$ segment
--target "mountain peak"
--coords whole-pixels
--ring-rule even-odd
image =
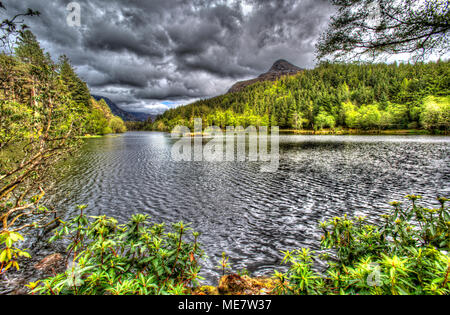
[[[274,63],[269,71],[270,72],[288,72],[293,71],[297,72],[301,70],[303,70],[302,69],[283,59],[279,59],[281,60],[278,60]]]
[[[283,59],[279,59],[271,67],[268,72],[262,74],[257,78],[250,80],[246,81],[238,82],[229,90],[229,93],[239,92],[248,86],[254,84],[258,82],[271,81],[275,81],[279,79],[284,76],[294,75],[298,73],[304,69],[300,68]]]

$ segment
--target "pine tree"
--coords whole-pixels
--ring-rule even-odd
[[[72,99],[77,103],[87,108],[91,107],[90,106],[90,98],[91,100],[90,92],[88,88],[86,83],[84,82],[78,77],[70,63],[70,61],[67,56],[64,55],[59,58],[59,70],[60,78],[62,82],[67,89]]]
[[[15,56],[19,58],[22,62],[26,63],[31,64],[37,67],[42,66],[50,62],[49,58],[44,53],[43,49],[41,48],[39,43],[35,35],[31,31],[27,30],[22,32],[17,42],[17,46],[15,50]]]

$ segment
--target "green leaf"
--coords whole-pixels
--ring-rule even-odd
[[[8,251],[4,250],[0,253],[0,262],[3,263],[7,261],[7,252]]]

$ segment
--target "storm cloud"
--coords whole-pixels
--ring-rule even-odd
[[[26,22],[37,36],[45,50],[55,58],[64,53],[70,58],[78,73],[88,84],[94,94],[107,96],[124,109],[156,113],[171,107],[186,104],[197,99],[210,97],[224,93],[238,80],[250,78],[267,71],[276,59],[285,59],[303,68],[314,67],[314,46],[320,34],[326,27],[333,9],[328,0],[132,0],[128,1],[112,0],[77,0],[81,7],[81,27],[71,26],[67,23],[67,5],[72,1],[6,0],[7,16],[32,8],[41,12],[41,16],[28,18]]]

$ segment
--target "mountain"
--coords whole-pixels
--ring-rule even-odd
[[[294,75],[305,69],[303,69],[298,67],[292,64],[285,60],[281,59],[276,61],[273,65],[268,72],[262,74],[258,77],[254,79],[239,82],[234,85],[227,93],[233,93],[241,91],[248,86],[254,84],[258,82],[269,81],[275,81],[279,79],[284,76]]]
[[[104,100],[110,108],[112,113],[116,116],[118,116],[124,120],[125,121],[144,121],[148,120],[151,116],[153,120],[152,115],[144,113],[134,112],[129,112],[122,109],[108,98],[101,96],[96,95],[92,95],[93,98],[97,101],[104,99]]]

